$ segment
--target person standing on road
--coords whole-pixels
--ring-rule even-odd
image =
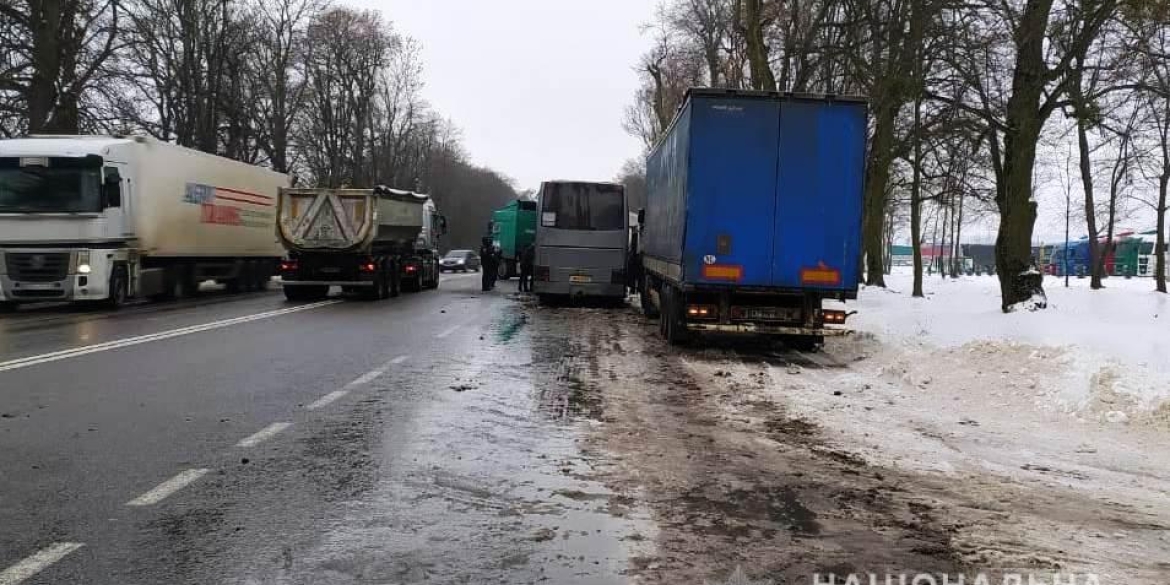
[[[535,264],[535,248],[534,244],[528,244],[521,253],[520,270],[520,292],[533,292],[534,262]]]
[[[495,281],[498,275],[499,263],[499,257],[495,248],[491,237],[484,237],[481,243],[481,247],[479,251],[482,266],[481,281],[483,291],[491,291],[494,287]]]

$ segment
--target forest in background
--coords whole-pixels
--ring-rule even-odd
[[[462,146],[458,127],[428,106],[422,95],[423,71],[418,42],[398,32],[380,13],[330,5],[322,0],[0,0],[0,138],[33,134],[145,134],[180,145],[289,173],[300,186],[365,187],[381,184],[431,194],[450,223],[449,247],[475,247],[486,230],[491,211],[518,196],[510,180],[498,172],[472,164]]]
[[[894,234],[902,234],[914,244],[914,296],[922,296],[922,244],[928,241],[959,249],[963,227],[980,220],[996,224],[996,267],[1005,312],[1043,290],[1029,275],[1034,263],[1032,248],[1038,211],[1036,193],[1042,170],[1059,177],[1058,188],[1081,212],[1074,234],[1088,233],[1091,246],[1093,288],[1103,287],[1105,255],[1097,241],[1112,239],[1120,219],[1138,210],[1155,220],[1158,234],[1155,288],[1166,293],[1165,236],[1170,163],[1170,2],[1161,0],[664,0],[647,30],[654,44],[636,65],[643,80],[623,123],[649,150],[668,127],[688,88],[698,86],[805,93],[866,95],[870,100],[870,122],[865,177],[863,244],[866,284],[882,286]],[[635,185],[639,161],[632,161],[620,178]]]

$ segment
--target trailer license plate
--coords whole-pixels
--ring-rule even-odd
[[[322,267],[319,269],[321,273],[332,274],[336,274],[341,272],[341,269],[338,267]]]
[[[585,275],[570,275],[570,282],[578,284],[591,283],[592,281],[591,276]]]
[[[745,310],[745,315],[748,319],[763,320],[778,320],[783,317],[780,310],[768,308],[754,308]]]

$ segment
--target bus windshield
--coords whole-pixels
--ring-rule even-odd
[[[542,195],[542,226],[570,230],[610,231],[626,229],[625,196],[622,185],[574,183],[557,183],[547,185]]]

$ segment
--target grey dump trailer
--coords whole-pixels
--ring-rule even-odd
[[[331,287],[340,287],[344,293],[356,294],[368,299],[382,299],[399,295],[400,291],[414,291],[437,288],[439,284],[438,243],[446,224],[427,195],[380,187],[373,189],[281,189],[278,204],[278,232],[288,254],[279,267],[286,298],[293,301],[314,300],[326,297]]]

